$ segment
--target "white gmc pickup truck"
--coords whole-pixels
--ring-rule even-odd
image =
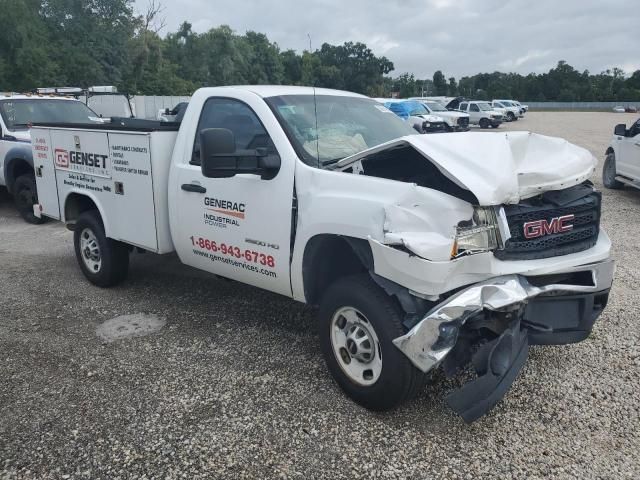
[[[468,422],[477,419],[501,400],[525,362],[530,345],[572,343],[585,339],[607,302],[614,271],[608,236],[599,228],[601,197],[588,180],[597,163],[590,153],[563,140],[523,132],[420,135],[383,106],[369,98],[346,92],[304,87],[252,86],[204,88],[195,93],[180,124],[124,119],[101,125],[41,124],[31,130],[35,154],[39,203],[33,213],[61,220],[74,232],[75,255],[88,281],[105,288],[126,278],[130,252],[140,249],[161,254],[175,251],[184,264],[319,306],[320,342],[329,370],[346,394],[369,409],[387,411],[423,389],[429,371],[441,366],[449,376],[471,363],[478,376],[447,396],[448,404]]]

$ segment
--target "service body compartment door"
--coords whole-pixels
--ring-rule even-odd
[[[55,151],[52,151],[52,146],[50,134],[48,130],[34,128],[31,132],[32,140],[32,148],[38,198],[38,203],[34,208],[39,208],[42,215],[58,220],[60,219],[60,212],[55,166]]]
[[[110,156],[112,165],[113,190],[113,211],[112,228],[116,239],[155,251],[158,249],[156,222],[150,154],[149,135],[109,132],[109,138]]]
[[[152,251],[157,251],[157,242],[148,134],[137,132],[108,132],[104,131],[53,129],[51,133],[51,141],[55,151],[58,189],[60,198],[60,209],[64,212],[65,204],[71,195],[81,195],[90,198],[96,205],[101,213],[106,235],[110,238],[121,241]]]

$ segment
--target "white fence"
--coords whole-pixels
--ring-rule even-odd
[[[190,97],[186,96],[137,96],[132,99],[132,103],[134,106],[134,113],[137,118],[156,119],[159,110],[175,107],[178,103],[190,101]]]
[[[136,96],[131,98],[131,106],[134,116],[145,119],[157,119],[158,112],[167,108],[171,109],[179,103],[189,101],[191,97],[185,96]],[[129,117],[129,106],[125,97],[121,95],[97,95],[89,98],[88,105],[95,111],[105,117]],[[83,102],[85,97],[80,97]]]
[[[632,102],[627,102],[623,101],[617,102],[532,102],[522,101],[521,103],[528,105],[531,110],[582,110],[591,111],[596,110],[611,111],[616,106],[620,106],[625,107],[632,106],[640,108],[640,101]]]

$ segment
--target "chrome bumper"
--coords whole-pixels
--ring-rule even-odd
[[[591,272],[592,284],[573,285],[569,284],[551,284],[539,287],[532,285],[523,275],[506,275],[473,285],[459,292],[435,307],[417,324],[406,334],[392,341],[411,361],[420,371],[427,372],[439,364],[447,355],[455,345],[459,329],[469,318],[485,309],[492,310],[509,310],[509,307],[516,307],[541,294],[556,292],[575,293],[589,293],[600,292],[611,288],[615,267],[613,260],[609,259],[602,262],[579,266],[558,273]]]

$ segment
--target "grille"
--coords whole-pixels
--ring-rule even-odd
[[[585,185],[580,185],[561,192],[548,192],[555,197],[555,203],[543,195],[516,205],[504,206],[510,231],[511,237],[505,244],[505,248],[494,253],[496,257],[502,260],[531,259],[538,259],[569,254],[585,250],[594,246],[598,239],[601,204],[601,193],[593,191],[592,187]],[[527,239],[524,234],[524,224],[531,221],[544,220],[550,223],[553,218],[561,217],[567,215],[574,215],[572,231],[544,235],[537,238]],[[571,201],[562,201],[562,196]]]
[[[469,118],[467,117],[461,117],[457,119],[457,125],[461,127],[468,127],[469,123]]]

